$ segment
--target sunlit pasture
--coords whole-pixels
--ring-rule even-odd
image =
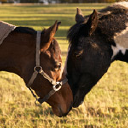
[[[36,106],[34,102],[35,100],[25,85],[22,79],[18,76],[14,74],[5,72],[0,72],[0,128],[127,128],[128,124],[128,64],[121,62],[117,61],[112,64],[108,71],[103,77],[85,98],[84,103],[79,107],[75,109],[73,108],[71,112],[65,117],[60,118],[54,115],[49,105],[45,103],[41,106]],[[93,9],[97,9],[97,10],[101,9],[105,7],[110,4],[67,4],[47,5],[33,4],[21,5],[5,4],[0,6],[0,20],[13,24],[17,26],[25,26],[34,28],[36,30],[42,30],[52,25],[56,20],[61,21],[61,25],[56,35],[57,40],[60,45],[62,51],[63,65],[66,58],[68,47],[68,42],[66,38],[67,32],[70,27],[75,23],[74,19],[77,7],[82,8],[83,14],[87,15],[91,13]]]

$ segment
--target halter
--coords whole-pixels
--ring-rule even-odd
[[[36,102],[37,101],[41,104],[49,99],[55,92],[60,90],[63,84],[64,84],[69,80],[66,78],[60,82],[56,82],[56,81],[49,77],[49,75],[44,72],[40,64],[40,51],[41,35],[41,31],[37,31],[36,47],[36,66],[34,67],[34,71],[27,85],[27,86],[31,92],[34,97],[36,98]],[[53,89],[45,96],[43,97],[45,98],[37,98],[37,96],[36,96],[31,88],[31,86],[36,78],[38,74],[40,74],[46,79],[53,85]]]

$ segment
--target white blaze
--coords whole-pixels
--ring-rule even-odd
[[[121,51],[123,55],[124,55],[127,49],[124,48],[118,44],[115,45],[117,46],[111,46],[113,51],[113,55],[111,59],[112,59],[117,55],[119,51]]]

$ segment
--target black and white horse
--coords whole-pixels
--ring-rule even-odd
[[[66,64],[67,78],[68,76],[69,83],[73,92],[74,100],[73,106],[78,107],[84,99],[85,96],[92,88],[98,81],[107,71],[111,63],[116,60],[120,60],[123,61],[128,62],[128,2],[119,2],[105,8],[98,12],[95,9],[92,14],[88,16],[83,16],[81,10],[77,8],[76,20],[76,24],[71,27],[68,32],[68,36],[67,37],[70,43],[69,45],[69,49]]]

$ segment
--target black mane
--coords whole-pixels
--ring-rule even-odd
[[[128,13],[128,8],[125,7],[121,5],[115,4],[116,5],[109,6],[104,9],[103,9],[98,12],[99,22],[97,28],[98,31],[95,31],[99,33],[99,32],[103,34],[104,35],[106,35],[109,39],[113,37],[115,33],[119,32],[124,29],[126,28],[125,22],[126,23],[128,21],[128,17],[126,17],[126,13]],[[77,37],[81,36],[82,33],[83,35],[83,31],[81,32],[81,28],[83,30],[83,29],[84,23],[85,25],[90,15],[86,15],[88,16],[85,16],[85,20],[86,21],[77,23],[70,28],[67,35],[67,39],[68,39],[70,43],[74,43],[77,42]]]
[[[16,32],[23,33],[33,34],[32,35],[37,33],[33,28],[25,27],[17,27],[13,30]]]

